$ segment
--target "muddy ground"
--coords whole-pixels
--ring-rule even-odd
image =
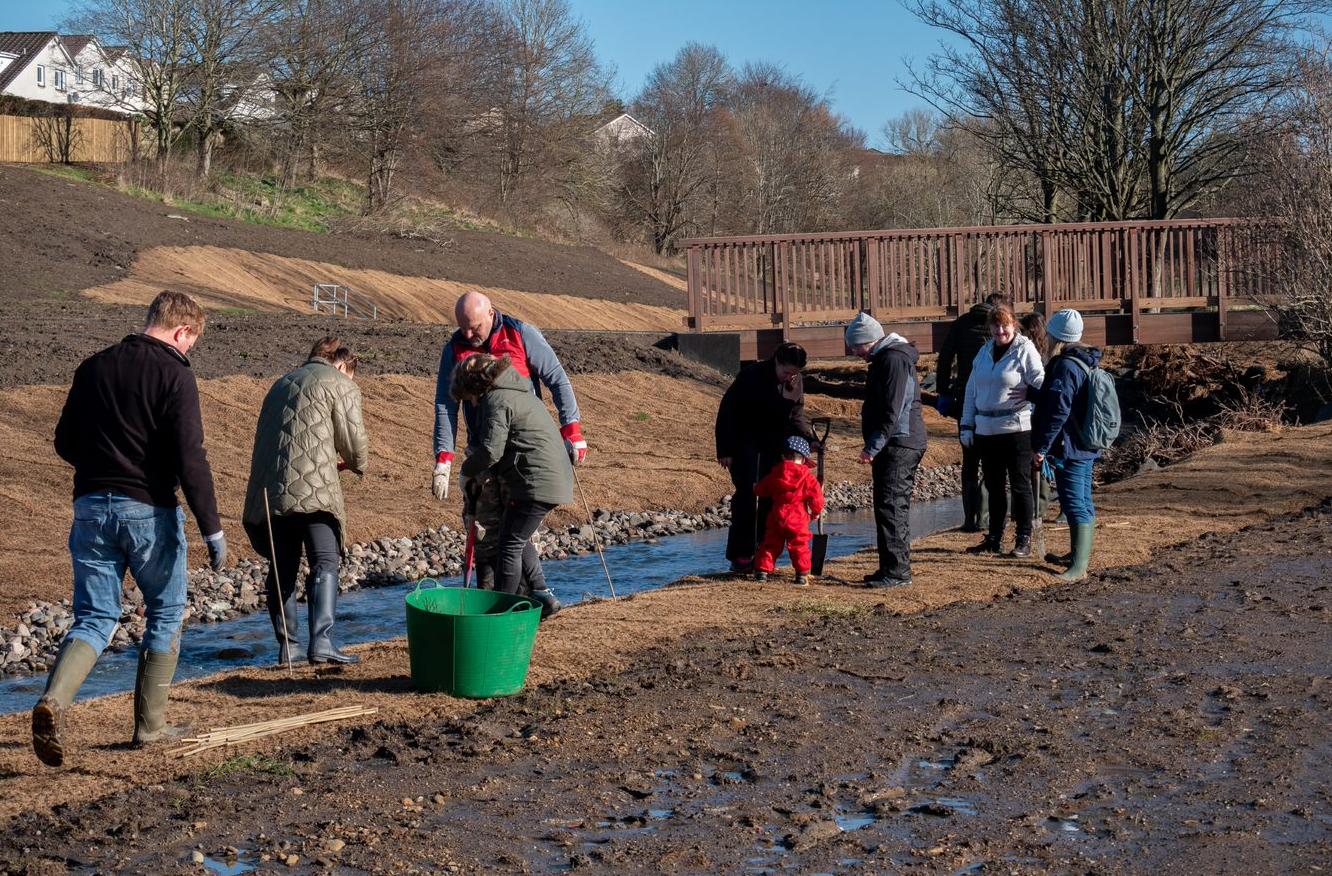
[[[192,368],[200,381],[236,375],[272,379],[303,363],[313,341],[325,334],[337,334],[357,353],[361,363],[358,378],[392,373],[433,378],[437,374],[440,353],[455,327],[396,321],[345,320],[327,315],[281,314],[236,314],[209,313],[204,336],[190,355]],[[35,384],[67,385],[82,359],[142,329],[144,306],[107,305],[76,298],[57,302],[10,302],[0,306],[0,389]],[[578,331],[542,330],[570,374],[608,373],[637,370],[673,377],[687,377],[714,385],[727,386],[730,378],[655,346],[661,335]]]
[[[249,863],[262,872],[419,873],[671,872],[680,873],[1318,873],[1332,857],[1332,776],[1327,721],[1332,700],[1329,579],[1332,574],[1332,502],[1309,511],[1160,552],[1150,564],[1111,570],[1085,583],[908,615],[794,599],[781,607],[788,620],[762,631],[723,626],[669,648],[632,653],[627,671],[549,685],[453,719],[360,724],[340,728],[324,741],[160,785],[132,788],[103,800],[19,816],[0,834],[0,857],[8,873],[206,872],[190,858],[197,850],[220,864]]]
[[[139,252],[161,246],[218,246],[332,263],[355,269],[376,269],[406,276],[432,277],[533,292],[683,308],[686,294],[591,247],[570,247],[514,236],[458,230],[451,231],[443,245],[370,232],[322,234],[272,228],[185,213],[175,207],[125,195],[106,187],[68,180],[22,167],[0,165],[0,264],[5,268],[0,287],[6,300],[45,299],[126,278]]]

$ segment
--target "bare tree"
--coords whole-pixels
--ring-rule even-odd
[[[702,213],[707,210],[705,195],[724,140],[720,116],[725,113],[734,83],[734,73],[717,48],[690,42],[680,49],[673,60],[656,66],[633,105],[634,115],[651,130],[633,139],[628,145],[621,192],[634,218],[646,224],[655,253],[672,250],[675,240],[685,229],[698,227]]]
[[[747,230],[759,234],[800,230],[822,230],[836,223],[845,195],[852,183],[856,152],[863,148],[863,135],[831,111],[828,101],[773,63],[749,63],[743,69],[737,83],[733,104],[735,148],[744,170],[741,207]]]
[[[269,74],[280,102],[281,131],[278,145],[279,193],[291,187],[299,175],[314,176],[317,169],[316,131],[334,115],[338,107],[347,105],[355,62],[367,49],[366,41],[372,30],[366,26],[364,0],[283,0],[264,35]]]
[[[146,106],[141,110],[154,134],[155,155],[164,172],[173,147],[185,130],[177,123],[187,77],[193,63],[189,32],[189,19],[194,7],[192,0],[81,0],[71,11],[69,22],[73,29],[95,33],[107,45],[122,45],[135,72]]]
[[[584,140],[592,122],[609,96],[608,73],[597,61],[592,43],[581,21],[575,19],[566,0],[505,0],[502,9],[510,36],[508,66],[510,72],[507,93],[498,113],[501,128],[500,197],[505,206],[513,202],[521,181],[538,168],[548,174],[559,174],[561,162],[570,158]]]
[[[198,160],[197,169],[201,176],[209,176],[213,150],[222,131],[236,119],[237,109],[253,97],[251,92],[263,87],[257,76],[265,65],[262,42],[256,37],[265,31],[277,7],[277,0],[193,0],[185,24],[185,35],[189,56],[185,88],[181,90],[181,106],[195,135]]]
[[[1237,120],[1282,93],[1289,80],[1286,45],[1289,30],[1316,4],[1309,0],[910,0],[909,7],[919,18],[959,38],[930,59],[924,70],[912,70],[912,87],[993,150],[1002,165],[1028,173],[1040,189],[1041,220],[1173,218],[1243,171],[1238,162],[1240,143],[1230,134]]]
[[[1284,128],[1277,137],[1264,134],[1253,152],[1256,162],[1254,209],[1261,216],[1276,218],[1284,257],[1271,261],[1280,267],[1271,285],[1281,290],[1277,305],[1282,317],[1282,333],[1314,350],[1326,365],[1332,366],[1332,43],[1325,34],[1301,52],[1297,66],[1297,78],[1282,108]]]

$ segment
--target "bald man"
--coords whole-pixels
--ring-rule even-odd
[[[466,292],[455,303],[455,317],[459,327],[443,349],[437,379],[434,443],[435,463],[432,486],[435,497],[442,501],[448,497],[458,421],[459,403],[452,398],[450,391],[454,368],[468,356],[482,352],[498,357],[508,356],[519,373],[531,379],[533,390],[539,397],[541,383],[548,388],[555,403],[562,435],[571,460],[576,465],[585,459],[588,448],[581,431],[580,414],[571,384],[555,353],[537,328],[498,311],[486,296],[478,292]],[[486,535],[476,547],[478,579],[484,584],[492,539],[501,508],[490,508],[501,499],[489,489],[482,494],[476,513],[477,522],[486,528]],[[468,428],[468,447],[476,436],[477,412],[474,404],[464,402],[461,409]]]

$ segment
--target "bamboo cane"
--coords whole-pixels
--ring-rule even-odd
[[[588,503],[575,465],[573,469],[575,478],[588,518],[588,522],[592,529],[594,545],[601,562],[611,593],[612,600],[617,599],[612,580],[606,563],[590,508]]]
[[[275,543],[272,526],[272,518],[267,487],[263,489],[267,528],[270,544],[270,567],[275,585],[275,589],[278,600],[277,612],[281,620],[284,644],[286,645],[286,662],[289,678],[294,678],[291,656],[291,642],[285,619],[285,602],[283,598],[277,571]]]
[[[212,749],[234,745],[306,726],[354,717],[377,714],[377,707],[349,706],[329,710],[250,724],[215,729],[196,737],[189,737],[181,740],[187,744],[168,752],[178,757],[187,757]]]

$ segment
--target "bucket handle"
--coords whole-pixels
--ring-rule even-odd
[[[436,578],[425,577],[418,580],[412,592],[414,593],[420,591],[428,581],[431,587],[425,589],[433,589],[442,588]]]
[[[526,598],[510,606],[504,613],[506,614],[532,610],[536,604]]]

